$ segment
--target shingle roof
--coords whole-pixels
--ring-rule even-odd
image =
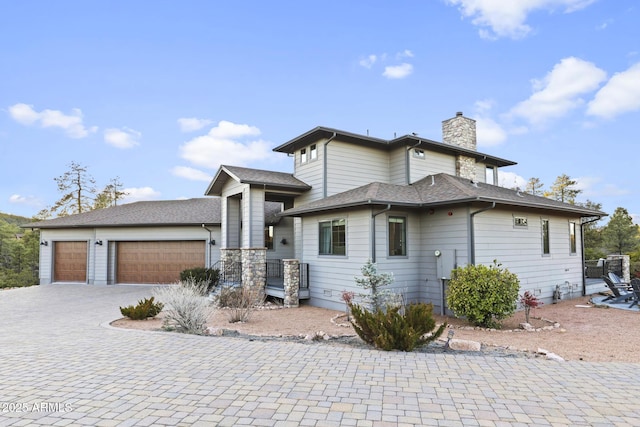
[[[46,229],[60,228],[126,227],[137,226],[147,227],[152,226],[216,225],[221,224],[221,199],[214,197],[180,200],[152,201],[144,201],[131,203],[48,220],[25,224],[21,227]],[[281,210],[280,203],[265,202],[265,215],[267,224],[278,223],[276,218]]]
[[[376,182],[369,184],[294,208],[286,210],[282,215],[291,216],[300,216],[317,212],[369,205],[388,205],[421,208],[432,206],[457,204],[473,202],[494,202],[498,204],[567,212],[584,216],[606,216],[606,213],[541,197],[518,191],[483,183],[474,183],[470,180],[442,173],[428,176],[410,185],[395,185]]]
[[[500,167],[518,164],[516,162],[454,145],[435,141],[414,135],[405,135],[389,140],[362,135],[327,127],[318,126],[288,141],[273,149],[273,151],[291,154],[303,147],[316,142],[333,138],[340,141],[362,146],[383,150],[389,150],[403,146],[415,148],[420,148],[443,153],[452,154],[462,154],[480,160],[484,163]]]
[[[229,177],[234,179],[240,183],[252,185],[259,185],[271,189],[279,189],[299,191],[308,191],[311,187],[302,181],[294,177],[292,173],[279,172],[241,167],[234,166],[222,165],[216,174],[206,191],[204,195],[216,196],[220,195],[224,184]]]

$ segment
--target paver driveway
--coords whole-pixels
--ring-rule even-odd
[[[579,362],[557,362],[505,357],[389,352],[315,344],[252,341],[238,338],[189,336],[175,333],[128,331],[106,328],[103,324],[120,316],[118,308],[151,294],[150,287],[126,286],[50,285],[0,292],[0,312],[3,320],[0,335],[0,425],[27,425],[124,425],[280,425],[284,426],[379,425],[640,425],[640,364],[602,364]]]

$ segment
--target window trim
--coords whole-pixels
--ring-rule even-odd
[[[333,218],[335,219],[322,220],[318,221],[318,256],[341,256],[343,257],[347,255],[347,222],[346,218]],[[343,236],[344,243],[343,247],[344,253],[336,253],[335,250],[337,246],[334,245],[334,235],[341,232],[333,229],[336,228],[343,227]],[[329,223],[329,235],[328,252],[323,252],[323,224]]]
[[[407,230],[407,225],[408,221],[406,216],[400,215],[387,215],[387,256],[396,258],[399,257],[408,257],[407,238],[408,235]],[[402,234],[400,242],[402,253],[398,254],[392,253],[392,246],[391,229],[392,219],[401,220],[403,221],[395,223],[402,223]]]
[[[305,147],[300,149],[300,163],[303,164],[307,163],[308,161],[307,148]]]
[[[550,224],[549,219],[545,218],[541,218],[541,250],[542,256],[550,256],[551,252]],[[546,231],[545,228],[545,223],[546,225]]]
[[[497,185],[496,168],[495,166],[489,165],[485,165],[485,183],[492,185]],[[489,175],[489,171],[491,171],[491,180],[490,182],[486,179]]]
[[[318,156],[317,144],[311,144],[309,147],[309,161],[312,161],[317,160]]]
[[[274,250],[275,248],[275,229],[273,225],[265,225],[264,232],[264,244],[267,250]],[[267,238],[268,235],[270,235],[270,239]]]
[[[519,215],[515,215],[514,213],[513,218],[513,227],[516,229],[528,229],[528,218],[527,216]],[[524,220],[524,224],[519,224],[517,220]]]
[[[569,228],[569,254],[572,255],[576,255],[577,253],[577,239],[576,222],[570,220],[568,224]]]

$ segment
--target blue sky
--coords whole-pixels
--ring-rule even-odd
[[[72,161],[86,166],[100,188],[117,176],[129,193],[128,201],[201,197],[220,163],[292,172],[291,159],[270,149],[319,125],[388,139],[411,132],[441,142],[441,122],[460,111],[478,121],[478,150],[519,163],[502,170],[501,178],[506,186],[524,185],[529,178],[538,177],[548,189],[561,173],[577,180],[583,192],[577,200],[599,202],[609,214],[623,206],[640,222],[637,162],[640,114],[640,8],[635,0],[532,0],[517,2],[494,0],[346,1],[301,2],[297,1],[44,1],[0,2],[0,211],[30,217],[60,198],[54,178],[63,174]]]

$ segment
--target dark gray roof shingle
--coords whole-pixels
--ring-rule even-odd
[[[221,195],[222,188],[224,184],[230,177],[243,184],[258,185],[271,189],[286,189],[298,191],[305,191],[310,189],[311,187],[302,181],[296,178],[290,173],[272,171],[248,168],[234,166],[222,165],[216,174],[206,191],[204,195],[217,196]]]
[[[474,183],[470,180],[442,173],[428,176],[410,185],[396,185],[380,183],[372,183],[294,208],[286,210],[282,215],[297,216],[317,212],[368,205],[387,205],[402,206],[418,208],[441,205],[447,205],[474,202],[495,202],[499,204],[568,212],[582,216],[605,216],[606,214],[602,212],[518,191],[483,183]]]
[[[22,228],[76,228],[150,226],[216,225],[221,224],[221,199],[214,197],[181,200],[145,201],[131,203],[48,220],[24,224]],[[281,210],[281,204],[272,202],[265,202],[265,213],[268,224],[278,222],[276,218]]]

